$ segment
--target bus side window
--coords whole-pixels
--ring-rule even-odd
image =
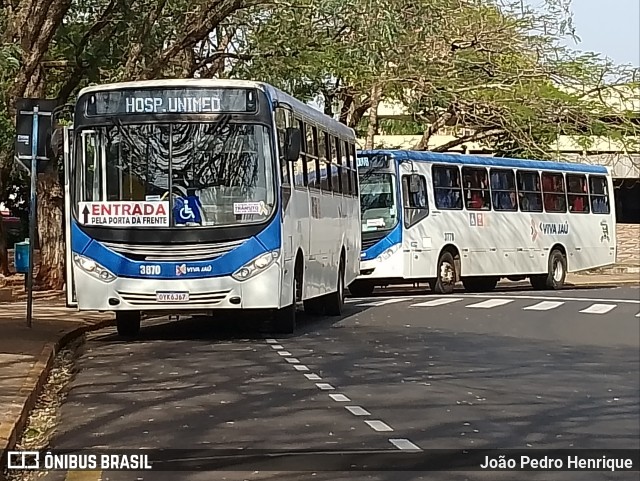
[[[493,208],[497,211],[511,211],[513,212],[518,210],[517,196],[514,171],[505,169],[490,169],[490,185],[492,194]]]
[[[569,211],[573,213],[590,213],[586,174],[566,174]]]
[[[306,140],[304,124],[302,120],[296,118],[295,126],[299,129],[301,134],[301,153],[299,159],[293,163],[293,168],[294,186],[298,188],[303,188],[308,185],[307,170],[307,165],[306,165],[304,152],[306,152]]]
[[[441,166],[433,165],[432,170],[435,202],[438,209],[457,210],[462,210],[462,192],[460,180],[460,172],[458,167]]]
[[[330,150],[328,149],[327,138],[327,132],[318,129],[317,145],[318,143],[318,180],[319,178],[318,188],[321,188],[322,184],[323,169],[327,170],[326,169],[326,165],[327,159],[330,154]]]
[[[610,212],[608,188],[606,176],[590,176],[589,181],[592,212],[596,214],[609,214]]]
[[[312,188],[320,188],[318,167],[317,136],[316,127],[306,124],[306,138],[305,157],[307,168],[308,187]]]
[[[275,113],[276,125],[278,136],[279,162],[281,171],[282,183],[286,185],[290,185],[289,168],[289,164],[284,157],[285,143],[285,132],[286,128],[290,123],[290,111],[289,111],[278,106]]]
[[[350,145],[351,152],[350,159],[350,169],[351,188],[352,186],[351,194],[355,196],[359,196],[359,185],[357,169],[356,151],[355,144]]]
[[[462,170],[464,195],[465,199],[465,205],[468,210],[491,210],[491,202],[487,172],[485,168],[474,168],[464,166]]]
[[[331,135],[327,134],[327,138],[326,151],[327,153],[325,162],[320,165],[321,179],[321,189],[326,192],[330,192],[330,164],[332,160],[335,156],[335,150]]]
[[[411,175],[403,175],[402,180],[402,192],[404,212],[404,223],[406,228],[409,228],[428,216],[429,212],[428,206],[426,180],[423,175],[413,174]]]
[[[535,171],[518,171],[517,176],[518,198],[521,211],[526,212],[543,212],[542,199],[539,174]]]
[[[566,204],[566,200],[564,184],[564,178],[562,174],[558,173],[542,172],[542,186],[545,211],[553,213],[563,213],[567,211]]]

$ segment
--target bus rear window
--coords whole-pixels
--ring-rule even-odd
[[[598,214],[609,214],[610,212],[608,189],[606,177],[600,176],[590,176],[589,182],[590,184],[590,200],[592,212]]]

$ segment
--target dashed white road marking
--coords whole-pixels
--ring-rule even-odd
[[[441,298],[439,299],[434,299],[429,301],[413,304],[409,307],[432,307],[449,304],[463,300],[463,298]]]
[[[465,306],[468,308],[482,308],[486,309],[495,307],[511,303],[514,300],[504,299],[491,299],[477,303]]]
[[[634,316],[640,318],[640,311],[639,313]]]
[[[305,377],[309,380],[321,380],[322,378],[316,374],[304,374]]]
[[[599,302],[619,303],[628,304],[633,304],[640,305],[640,300],[626,299],[603,299],[593,298],[571,297],[549,296],[519,295],[510,295],[498,293],[494,293],[493,295],[484,295],[478,294],[462,295],[466,298],[494,298],[498,297],[507,299],[515,299],[547,300],[568,301]]]
[[[271,347],[275,350],[279,350],[283,349],[283,346],[278,344],[271,344]]]
[[[284,357],[285,356],[291,356],[291,353],[287,351],[277,351],[279,355]]]
[[[390,426],[383,422],[379,420],[366,420],[365,423],[370,427],[376,431],[383,432],[390,432],[394,430],[390,427]]]
[[[342,394],[330,394],[329,397],[331,397],[334,401],[339,402],[348,402],[352,401],[346,396]]]
[[[273,339],[266,339],[266,343],[271,344],[277,344],[277,340]]]
[[[544,311],[554,309],[564,304],[564,302],[558,301],[557,302],[551,301],[543,301],[536,304],[528,306],[523,308],[523,310],[529,310]]]
[[[595,303],[587,308],[580,311],[581,313],[598,314],[604,314],[612,310],[617,306],[614,304],[601,304]]]
[[[301,362],[296,358],[291,357],[287,357],[286,359],[285,357],[285,361],[292,364],[297,364]]]
[[[324,390],[332,390],[336,389],[330,384],[326,383],[316,383],[316,385],[319,389]]]
[[[410,299],[402,298],[399,298],[395,299],[389,299],[380,301],[361,303],[363,304],[357,304],[357,306],[373,306],[375,307],[390,304],[401,302],[409,300]]]
[[[360,416],[369,416],[370,414],[368,411],[363,408],[359,406],[345,406],[345,409],[352,413],[353,415]]]
[[[389,439],[389,442],[393,444],[396,447],[401,450],[412,451],[422,451],[422,449],[407,439]]]
[[[294,367],[297,371],[309,371],[309,369],[306,365],[300,364],[295,364]]]

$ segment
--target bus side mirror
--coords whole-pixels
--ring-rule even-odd
[[[292,127],[287,127],[285,133],[285,160],[292,162],[297,161],[299,157],[301,148],[301,133],[299,129]]]

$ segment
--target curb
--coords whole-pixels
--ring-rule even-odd
[[[14,448],[17,441],[26,426],[29,414],[34,407],[52,368],[54,360],[59,351],[76,338],[86,333],[113,325],[115,321],[111,319],[105,319],[94,324],[82,326],[68,330],[56,341],[46,343],[44,347],[18,393],[20,399],[27,398],[23,404],[5,414],[10,419],[8,432],[0,432],[0,454]],[[0,480],[4,477],[0,471]]]
[[[609,283],[604,282],[600,281],[585,281],[569,282],[565,282],[565,286],[570,287],[574,287],[578,288],[583,287],[595,287],[608,288],[620,286],[625,285],[640,285],[640,280],[616,280]]]

